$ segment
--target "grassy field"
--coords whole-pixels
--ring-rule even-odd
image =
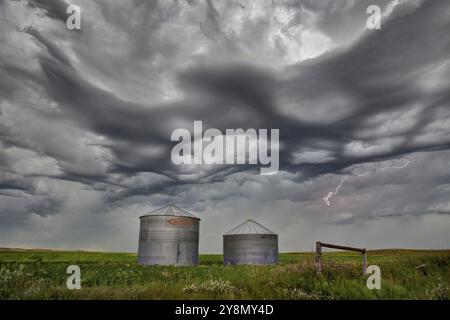
[[[0,249],[0,299],[449,299],[450,267],[450,251],[392,250],[368,251],[368,265],[375,264],[381,268],[382,278],[382,290],[369,290],[366,285],[366,277],[362,276],[361,256],[348,252],[326,252],[323,257],[324,265],[322,275],[314,274],[313,253],[288,253],[280,254],[280,263],[274,266],[222,266],[222,255],[200,255],[200,265],[195,267],[143,266],[136,265],[136,254],[75,251]],[[66,286],[67,275],[66,268],[73,263],[81,268],[82,290],[68,290]]]

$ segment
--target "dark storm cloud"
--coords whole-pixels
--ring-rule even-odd
[[[336,55],[332,53],[309,63],[305,63],[289,68],[289,72],[299,74],[289,79],[277,82],[272,78],[241,67],[208,70],[209,72],[199,71],[191,78],[205,90],[215,92],[219,97],[227,96],[237,99],[255,111],[256,122],[263,128],[281,128],[281,140],[286,147],[281,156],[283,168],[296,171],[299,167],[286,162],[295,147],[307,146],[311,141],[324,140],[331,142],[330,152],[334,153],[337,160],[315,166],[306,163],[308,169],[318,173],[332,172],[352,164],[377,161],[412,153],[422,150],[449,149],[449,139],[433,141],[427,144],[411,143],[412,138],[434,120],[433,115],[434,109],[447,105],[450,100],[450,90],[448,82],[440,90],[422,91],[416,89],[415,80],[424,70],[443,63],[448,60],[450,49],[450,39],[445,36],[450,27],[447,10],[442,10],[448,5],[443,1],[425,3],[421,9],[389,22],[378,32],[367,31],[361,39]],[[353,157],[346,156],[343,151],[344,144],[356,138],[356,132],[365,128],[367,120],[376,115],[394,110],[406,110],[418,101],[425,104],[414,126],[400,133],[406,140],[394,149],[374,155]],[[279,89],[281,98],[297,106],[286,114],[282,114],[276,105],[274,92]],[[323,106],[323,110],[314,121],[309,121],[307,114],[316,112],[317,105]],[[347,107],[353,108],[337,120],[334,114]],[[340,105],[337,100],[342,97],[354,105]],[[369,144],[379,137],[373,136],[362,141]]]
[[[417,146],[406,143],[390,152],[371,157],[347,157],[342,152],[343,144],[353,138],[353,132],[359,129],[364,120],[389,109],[408,107],[411,102],[423,97],[423,93],[404,86],[423,67],[443,61],[449,51],[449,43],[445,33],[449,26],[444,20],[430,19],[441,14],[440,5],[427,3],[423,8],[412,14],[390,22],[381,31],[369,33],[342,53],[321,58],[309,65],[294,67],[299,75],[283,81],[277,80],[275,75],[247,66],[206,67],[191,71],[183,76],[183,81],[188,87],[197,86],[198,90],[207,92],[214,98],[206,105],[197,105],[189,101],[179,102],[173,106],[146,106],[124,101],[115,96],[92,85],[72,68],[64,52],[34,29],[30,28],[26,31],[46,47],[50,58],[40,57],[40,64],[45,76],[46,88],[50,96],[54,99],[85,127],[114,140],[158,144],[167,151],[148,162],[144,157],[140,163],[120,163],[120,158],[127,153],[134,152],[130,148],[124,152],[109,146],[119,161],[113,166],[131,171],[149,171],[158,172],[172,170],[168,156],[167,139],[172,129],[168,124],[173,117],[184,118],[188,123],[200,118],[211,127],[225,128],[236,127],[281,128],[281,141],[285,147],[282,152],[282,168],[295,171],[300,168],[287,162],[295,147],[308,145],[308,141],[323,140],[330,142],[332,152],[338,160],[317,166],[306,163],[301,169],[308,169],[314,174],[332,172],[358,162],[368,162],[430,148],[447,148],[448,144],[438,141],[428,145]],[[305,100],[312,103],[306,108],[300,108],[294,112],[306,113],[316,100],[315,96],[336,92],[355,100],[354,109],[346,116],[330,123],[319,121],[312,123],[280,113],[275,94],[278,89],[283,98],[301,104]],[[215,109],[226,108],[230,100],[242,103],[241,108],[248,111],[249,119],[229,118],[225,123],[214,120]],[[438,95],[434,94],[432,104],[423,110],[424,114],[448,101],[445,88]],[[431,120],[423,116],[414,128],[405,134],[412,135]],[[206,19],[212,19],[218,14],[209,2]],[[335,108],[333,99],[323,102],[331,104],[325,108]],[[423,39],[424,43],[419,45],[414,39]],[[369,81],[375,76],[377,81]],[[330,117],[324,113],[323,118]],[[404,39],[409,36],[410,41]]]
[[[32,36],[37,40],[43,45],[44,45],[50,55],[61,63],[65,65],[70,65],[70,62],[68,58],[62,50],[60,49],[53,43],[41,35],[39,31],[31,27],[23,31],[25,32]]]
[[[343,226],[390,218],[447,216],[449,211],[444,200],[450,183],[445,165],[450,147],[449,92],[450,13],[448,1],[401,1],[383,21],[382,30],[365,30],[366,9],[370,1],[309,1],[221,3],[215,1],[197,2],[159,2],[153,1],[78,3],[82,7],[83,33],[70,32],[64,28],[67,4],[62,1],[30,1],[1,3],[5,17],[0,35],[7,45],[0,50],[0,67],[4,75],[0,81],[0,137],[3,149],[0,153],[1,220],[13,225],[16,217],[31,214],[30,222],[38,227],[47,223],[67,232],[68,226],[59,220],[82,211],[88,216],[96,212],[121,214],[122,206],[144,211],[144,204],[161,205],[170,200],[199,212],[210,211],[213,221],[226,212],[238,223],[240,209],[253,212],[287,230],[296,218],[292,207],[296,202],[303,207],[302,216],[306,225],[313,222]],[[275,177],[260,177],[255,166],[182,167],[172,164],[170,134],[174,129],[182,127],[192,130],[193,120],[202,120],[205,128],[251,128],[280,128],[280,173]],[[440,161],[419,182],[394,174],[390,174],[391,194],[378,190],[388,179],[379,172],[364,179],[353,179],[337,199],[341,206],[335,216],[328,216],[321,199],[343,175],[350,175],[361,165],[372,167],[374,172],[403,158],[412,159],[423,169],[434,154]],[[302,50],[311,47],[313,59],[290,57],[299,43]],[[277,202],[286,219],[278,221],[267,217]],[[13,19],[30,15],[30,7],[34,14],[28,23]],[[386,11],[394,2],[376,1]],[[321,41],[330,47],[318,50],[315,46]],[[298,31],[303,38],[288,37]],[[354,203],[354,193],[360,196],[359,203]],[[377,207],[381,201],[385,203],[384,210]]]
[[[43,9],[46,13],[49,18],[53,18],[64,22],[65,23],[67,16],[66,11],[69,4],[66,1],[62,0],[55,1],[39,0],[30,0],[29,2],[28,0],[28,5],[32,8],[36,8]]]
[[[183,77],[184,81],[214,96],[214,102],[204,106],[194,105],[190,101],[181,102],[175,106],[142,106],[121,101],[112,94],[96,88],[80,77],[75,70],[63,66],[66,62],[56,48],[46,40],[36,37],[49,48],[49,54],[62,62],[42,59],[41,66],[48,80],[47,89],[52,97],[66,107],[88,127],[111,138],[167,145],[167,138],[173,128],[167,126],[171,118],[178,117],[190,122],[200,118],[212,127],[226,128],[239,127],[281,128],[281,142],[288,147],[283,150],[282,159],[287,160],[295,147],[307,144],[309,140],[327,140],[333,144],[331,152],[335,152],[337,161],[329,163],[328,170],[332,171],[355,163],[376,161],[421,150],[448,148],[448,141],[439,141],[419,146],[406,142],[392,151],[369,157],[346,157],[342,152],[343,143],[354,138],[354,132],[361,128],[365,121],[376,114],[395,109],[407,108],[415,101],[420,101],[427,97],[413,88],[405,87],[405,83],[413,83],[413,79],[422,68],[445,61],[450,50],[449,41],[444,35],[450,26],[450,22],[431,18],[439,15],[442,11],[438,5],[425,4],[421,10],[392,21],[379,32],[371,32],[345,51],[336,56],[324,57],[310,65],[297,67],[299,76],[285,81],[277,81],[274,76],[251,67],[238,66],[210,67],[191,71]],[[277,108],[275,93],[278,87],[283,97],[300,104],[304,101],[311,101],[311,105],[294,112],[306,112],[322,95],[336,92],[355,101],[353,109],[341,119],[327,123],[327,113],[322,115],[324,121],[307,122],[281,114]],[[227,101],[240,101],[253,117],[249,119],[232,118],[220,125],[210,116],[216,109],[226,107]],[[411,137],[432,120],[426,115],[433,112],[433,108],[440,107],[448,101],[448,87],[434,93],[415,127],[404,133],[405,137]],[[149,171],[161,171],[168,168],[165,164],[169,162],[166,154],[155,160],[156,166],[148,165]],[[402,40],[406,37],[423,39],[423,43]],[[297,170],[296,166],[284,161],[283,165],[291,170]],[[327,172],[326,165],[320,163],[320,168],[312,171]],[[335,108],[333,99],[329,99],[326,108]],[[439,21],[431,26],[428,21]],[[160,169],[157,163],[164,163]],[[138,170],[146,169],[138,165]],[[377,137],[371,137],[367,142]]]

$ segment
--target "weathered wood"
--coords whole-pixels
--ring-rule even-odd
[[[322,247],[325,247],[337,249],[350,251],[354,251],[364,253],[366,252],[366,249],[364,248],[357,248],[345,246],[331,244],[320,242],[319,242]]]
[[[367,259],[365,251],[363,254],[363,275],[366,275],[367,273]]]
[[[321,262],[322,248],[322,247],[326,247],[336,249],[349,251],[353,251],[362,253],[363,267],[363,275],[366,275],[367,271],[367,262],[366,249],[364,248],[359,248],[344,246],[325,243],[317,241],[316,244],[315,264],[317,273],[320,274],[322,270]]]
[[[321,257],[322,253],[321,244],[320,242],[316,242],[316,250],[315,259],[316,271],[319,275],[321,272]]]

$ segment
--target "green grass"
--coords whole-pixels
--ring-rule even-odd
[[[362,276],[361,256],[357,254],[346,252],[325,252],[323,256],[323,271],[321,275],[316,275],[313,262],[314,258],[313,253],[288,253],[280,254],[278,266],[222,266],[222,255],[200,255],[200,266],[190,267],[156,266],[141,266],[136,263],[136,255],[128,253],[116,253],[72,251],[0,249],[0,299],[449,299],[450,261],[450,250],[441,251],[403,250],[399,249],[368,251],[368,263],[380,266],[382,274],[382,290],[369,290],[366,286],[366,277]],[[66,269],[72,263],[81,267],[82,290],[67,290],[66,285],[67,276]]]

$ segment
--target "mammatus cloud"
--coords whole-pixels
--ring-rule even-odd
[[[218,251],[221,245],[216,233],[251,216],[280,233],[281,250],[309,249],[316,239],[362,244],[368,247],[416,246],[423,247],[448,246],[450,131],[449,84],[450,68],[450,6],[448,1],[376,1],[384,13],[381,30],[366,30],[366,8],[373,1],[167,1],[161,2],[73,1],[82,8],[82,31],[69,31],[65,25],[67,3],[60,1],[0,1],[0,66],[2,74],[0,84],[0,245],[136,250],[138,215],[165,202],[175,202],[202,217],[202,251]],[[280,129],[280,172],[274,177],[262,177],[255,166],[174,165],[170,160],[172,131],[177,128],[193,129],[193,120],[202,120],[205,127],[221,129],[233,128]],[[412,162],[400,170],[384,170],[404,161]],[[334,195],[332,207],[322,201],[330,191]],[[362,172],[372,172],[354,179],[344,178]],[[393,226],[402,225],[402,233],[394,232]]]

